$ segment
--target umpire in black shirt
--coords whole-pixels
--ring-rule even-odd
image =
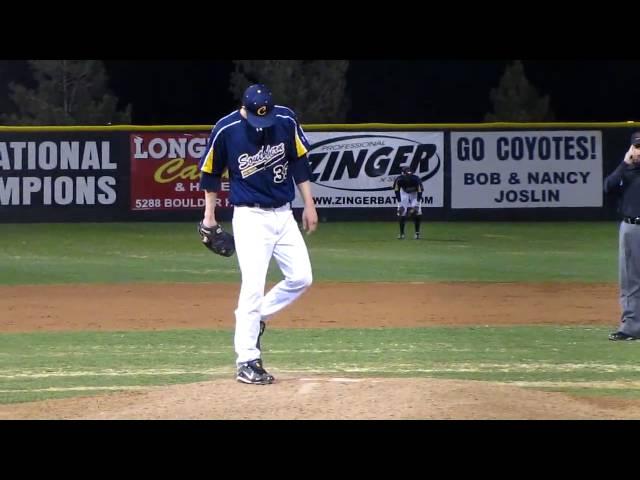
[[[622,312],[620,324],[617,331],[610,334],[609,339],[614,341],[635,340],[640,339],[640,130],[631,135],[631,145],[620,165],[605,179],[604,186],[605,193],[617,191],[620,195],[620,211],[623,217],[619,231],[619,268],[620,300]]]

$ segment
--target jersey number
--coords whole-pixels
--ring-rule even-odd
[[[278,165],[273,168],[274,179],[274,183],[281,183],[285,181],[287,177],[288,163],[284,164]]]

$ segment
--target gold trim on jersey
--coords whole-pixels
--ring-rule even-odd
[[[213,142],[207,153],[205,160],[201,169],[201,171],[211,174],[213,171],[214,154],[213,151]]]
[[[298,157],[301,157],[307,153],[308,151],[304,144],[301,140],[298,134],[297,128],[295,128],[295,139],[296,149]]]

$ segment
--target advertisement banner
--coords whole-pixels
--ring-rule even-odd
[[[537,131],[451,132],[451,199],[453,209],[569,207],[601,207],[603,203],[602,183],[603,179],[602,167],[603,163],[601,131],[582,130],[578,131]]]
[[[131,186],[130,209],[134,211],[142,211],[198,209],[204,208],[204,195],[199,189],[200,173],[198,169],[198,162],[205,148],[209,132],[140,132],[130,134]],[[218,193],[218,206],[225,207],[230,206],[228,200],[229,183],[223,179],[222,191]]]
[[[393,190],[394,180],[401,174],[402,168],[408,166],[422,179],[424,191],[423,200],[423,207],[443,207],[444,175],[444,136],[443,132],[408,132],[404,131],[382,132],[364,132],[307,132],[306,135],[312,145],[308,155],[311,168],[312,193],[317,208],[391,207],[395,206],[395,196]],[[302,207],[303,203],[297,190],[293,207]]]
[[[0,205],[6,213],[13,208],[23,213],[32,210],[47,210],[74,207],[85,208],[112,207],[116,205],[119,191],[118,178],[118,161],[115,148],[111,137],[95,135],[89,140],[86,134],[67,133],[63,134],[34,132],[30,134],[18,133],[0,135]]]

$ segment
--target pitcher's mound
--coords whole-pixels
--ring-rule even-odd
[[[228,379],[144,389],[96,396],[54,400],[0,406],[0,419],[640,419],[640,402],[620,399],[576,398],[560,393],[538,391],[492,382],[428,379],[304,377],[279,377],[276,384],[265,386],[244,385]]]

